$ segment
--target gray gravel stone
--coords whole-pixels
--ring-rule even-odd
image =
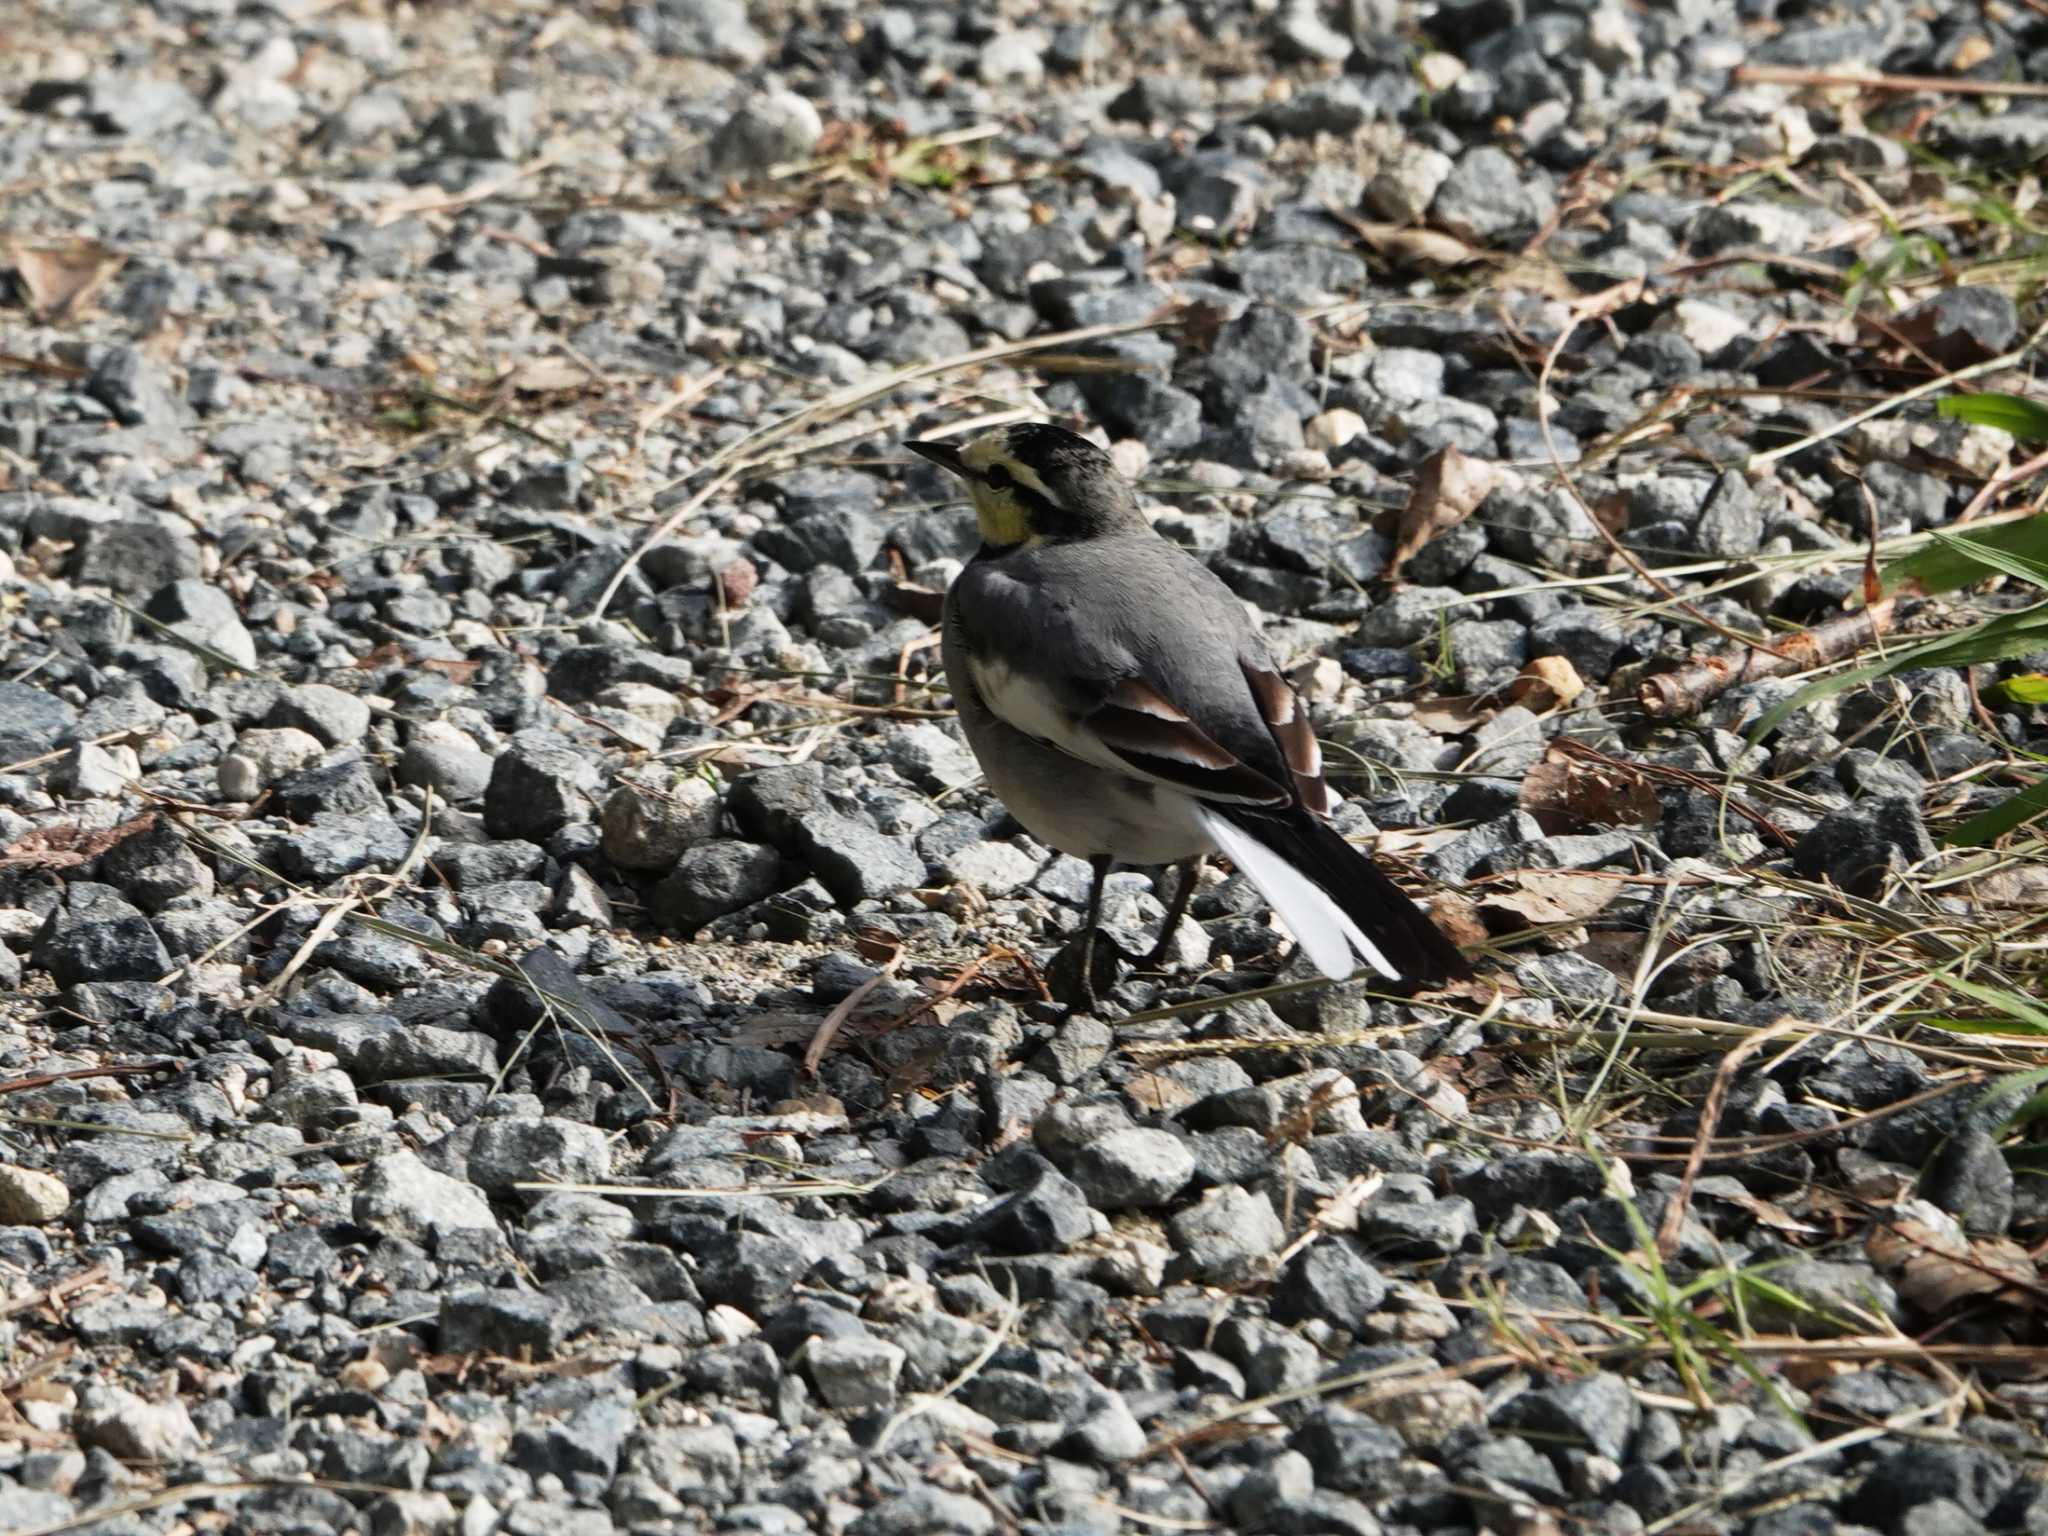
[[[1207,1192],[1198,1204],[1176,1215],[1168,1224],[1168,1234],[1176,1252],[1175,1271],[1184,1278],[1206,1284],[1233,1285],[1256,1277],[1266,1260],[1280,1248],[1286,1236],[1266,1196],[1228,1185]]]
[[[467,1232],[497,1233],[498,1223],[482,1193],[466,1182],[434,1171],[408,1150],[381,1156],[370,1163],[359,1180],[353,1202],[354,1220],[374,1231],[416,1242],[432,1241]]]
[[[789,91],[771,91],[744,101],[712,138],[708,153],[711,170],[722,175],[759,175],[779,165],[794,164],[811,156],[824,130],[818,111],[808,99]]]
[[[174,1397],[154,1402],[113,1384],[92,1384],[80,1395],[75,1430],[81,1443],[129,1461],[176,1461],[192,1456],[202,1448],[202,1438],[183,1400]]]
[[[1127,1126],[1087,1140],[1060,1160],[1063,1170],[1087,1196],[1089,1203],[1103,1210],[1158,1207],[1171,1201],[1195,1174],[1195,1159],[1181,1139],[1161,1130]]]
[[[170,626],[173,632],[220,654],[239,667],[253,670],[257,659],[255,644],[232,599],[218,587],[198,579],[178,580],[152,594],[145,608],[150,616]]]
[[[785,885],[784,862],[774,849],[732,839],[716,839],[691,846],[679,858],[672,873],[657,886],[652,895],[653,914],[666,926],[687,932],[774,893]]]
[[[361,741],[369,728],[371,713],[369,705],[357,696],[325,684],[309,683],[285,690],[272,710],[266,723],[275,728],[291,728],[305,731],[328,747],[349,746]]]
[[[495,762],[484,802],[485,829],[494,837],[544,839],[571,823],[587,820],[592,813],[600,779],[591,760],[548,732],[532,731],[516,734]]]

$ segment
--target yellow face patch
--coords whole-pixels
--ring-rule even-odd
[[[1037,543],[1043,536],[1033,529],[1030,510],[1024,498],[1016,493],[1019,486],[1034,492],[1049,501],[1053,499],[1039,474],[1010,455],[1007,433],[999,428],[976,437],[962,449],[961,458],[983,540],[989,544],[1000,547]]]

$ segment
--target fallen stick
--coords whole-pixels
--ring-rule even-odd
[[[1776,654],[1756,647],[1741,653],[1723,653],[1699,657],[1676,671],[1649,677],[1639,686],[1638,699],[1645,711],[1657,719],[1670,719],[1693,715],[1735,685],[1838,662],[1872,644],[1893,627],[1894,601],[1888,599],[1802,632],[1781,643]]]
[[[1992,81],[1936,76],[1840,73],[1783,66],[1738,66],[1733,73],[1737,82],[1826,87],[1850,87],[1868,90],[1912,93],[1916,92],[2017,97],[2048,97],[2048,83]]]

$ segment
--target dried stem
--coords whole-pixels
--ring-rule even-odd
[[[1887,600],[1827,622],[1782,642],[1776,653],[1752,647],[1740,655],[1720,654],[1698,657],[1675,672],[1649,677],[1640,686],[1637,698],[1646,712],[1659,720],[1692,716],[1735,685],[1821,666],[1841,660],[1874,643],[1892,628],[1895,613],[1894,600]]]

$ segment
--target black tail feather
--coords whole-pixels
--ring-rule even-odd
[[[1406,983],[1435,984],[1470,978],[1472,966],[1425,912],[1382,871],[1371,856],[1349,842],[1329,823],[1300,808],[1277,813],[1250,807],[1216,805],[1216,809],[1283,858],[1330,896],[1401,974]]]

